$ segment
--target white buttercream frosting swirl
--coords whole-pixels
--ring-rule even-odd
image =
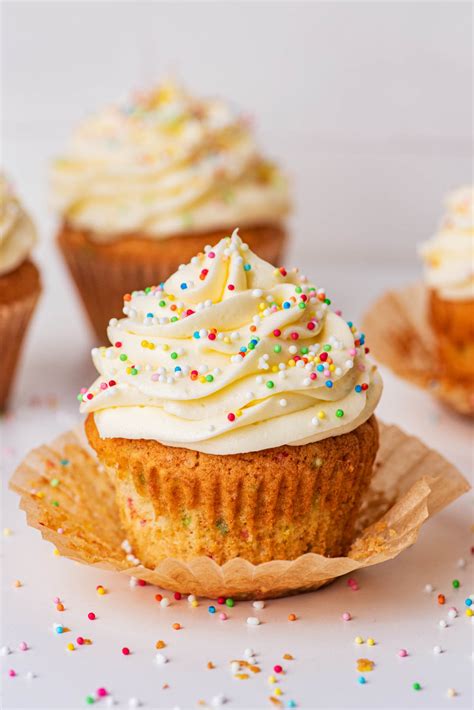
[[[329,299],[295,270],[276,269],[256,256],[240,239],[235,231],[232,237],[223,239],[213,248],[209,247],[160,285],[126,295],[123,320],[111,320],[107,334],[113,346],[93,349],[93,358],[100,375],[93,385],[80,393],[81,412],[95,412],[95,421],[101,438],[153,439],[169,445],[216,454],[233,454],[270,448],[286,444],[299,445],[351,431],[370,417],[381,394],[381,380],[373,365],[367,362],[363,334],[329,308]]]
[[[21,204],[10,183],[2,172],[0,175],[0,276],[11,272],[21,265],[29,255],[37,237],[36,230],[31,219]]]
[[[467,186],[458,189],[449,194],[446,203],[446,213],[436,234],[420,247],[420,252],[424,260],[426,281],[429,286],[437,291],[445,300],[474,300],[474,186]]]
[[[54,163],[52,173],[52,204],[67,222],[78,228],[89,230],[92,240],[106,242],[134,232],[154,240],[176,234],[217,230],[238,223],[243,226],[280,222],[289,210],[288,182],[275,166],[260,156],[249,123],[220,99],[196,99],[175,84],[165,84],[145,94],[136,95],[127,105],[110,107],[84,121],[77,129],[67,153]]]

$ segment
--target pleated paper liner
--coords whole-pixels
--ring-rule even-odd
[[[121,547],[124,538],[114,500],[113,484],[89,448],[80,432],[69,431],[50,444],[33,450],[20,465],[11,479],[10,487],[21,496],[20,506],[26,513],[28,524],[40,530],[43,538],[53,543],[61,555],[82,563],[140,578],[166,589],[213,598],[221,596],[258,599],[278,597],[316,589],[340,576],[393,558],[416,541],[422,524],[469,489],[469,485],[457,469],[436,452],[427,448],[420,440],[409,436],[396,427],[380,424],[381,444],[370,489],[363,502],[358,521],[357,536],[347,557],[328,558],[312,553],[305,554],[293,561],[278,560],[254,566],[240,557],[220,566],[206,556],[187,562],[167,558],[154,569],[131,565]]]
[[[438,358],[436,341],[429,322],[427,308],[428,293],[423,284],[415,284],[399,290],[386,292],[373,304],[363,319],[362,327],[367,336],[372,354],[377,361],[392,370],[398,376],[422,388],[430,391],[435,397],[459,413],[474,416],[474,392],[468,387],[444,374],[442,365]]]

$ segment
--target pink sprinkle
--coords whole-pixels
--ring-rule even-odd
[[[277,664],[278,665],[275,665],[273,669],[275,673],[282,673],[283,669],[282,666]]]
[[[57,596],[56,596],[53,601],[54,601],[55,604],[57,604],[61,602],[61,599]]]
[[[227,614],[225,612],[221,612],[219,615],[219,619],[223,621],[227,620],[228,618]]]
[[[342,619],[345,621],[350,621],[352,618],[351,614],[348,612],[344,612],[342,615]]]
[[[313,372],[310,375],[310,379],[312,380],[316,380],[317,378],[317,374]]]
[[[349,351],[349,353],[351,356],[355,356],[357,354],[357,350],[355,348],[351,348]]]
[[[212,259],[213,258],[215,258],[215,253],[211,251],[210,251],[207,256]]]
[[[80,389],[80,393],[83,394],[85,394],[87,392],[87,388],[84,388],[84,387]]]
[[[100,697],[106,697],[108,694],[107,690],[104,688],[102,687],[97,690],[97,696]]]
[[[9,676],[11,677],[15,677],[17,675],[15,670],[14,669],[10,669],[9,672]]]
[[[20,651],[24,651],[28,650],[28,645],[25,641],[21,641],[19,645],[19,649]]]
[[[102,390],[106,390],[108,387],[107,383],[103,382],[100,385],[100,389]]]
[[[57,529],[58,534],[62,534],[64,533],[64,529],[60,527],[60,528]]]
[[[78,637],[77,637],[76,641],[78,645],[83,645],[84,643],[84,638],[80,636]]]
[[[336,309],[338,310],[335,310],[336,315],[340,316],[342,315],[342,311],[340,309]]]
[[[88,615],[88,619],[91,620],[95,620],[96,618],[96,616],[94,612],[89,612]]]
[[[157,381],[159,380],[159,375],[156,373],[155,373],[151,376],[151,380],[156,382]]]
[[[408,655],[408,651],[405,649],[400,649],[398,652],[398,656],[401,657],[407,657]]]

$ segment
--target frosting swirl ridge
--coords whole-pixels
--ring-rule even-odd
[[[214,454],[243,453],[287,444],[299,445],[350,431],[370,417],[381,394],[381,380],[374,367],[367,363],[363,335],[329,308],[330,302],[323,290],[317,289],[295,270],[276,269],[252,253],[235,232],[195,257],[161,285],[125,295],[124,319],[110,321],[108,336],[113,346],[93,349],[93,359],[100,376],[89,390],[80,391],[81,412],[95,412],[95,420],[101,437],[142,438]]]
[[[260,156],[248,122],[220,99],[196,99],[174,84],[168,83],[136,96],[125,105],[109,107],[86,120],[78,127],[67,153],[53,164],[51,184],[53,207],[72,225],[89,231],[93,241],[107,242],[132,232],[151,239],[161,239],[175,234],[227,228],[231,224],[255,224],[280,222],[289,210],[288,186],[285,178],[275,166]]]
[[[4,175],[0,172],[0,276],[9,273],[17,268],[28,257],[37,237],[33,222],[22,206],[10,183]]]

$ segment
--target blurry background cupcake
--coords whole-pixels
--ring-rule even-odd
[[[0,410],[6,408],[21,347],[33,312],[41,290],[39,271],[30,258],[30,252],[36,240],[36,232],[33,222],[23,208],[4,174],[0,172],[0,335],[2,366],[0,370]]]
[[[438,343],[442,364],[448,374],[454,378],[466,381],[466,386],[471,386],[474,378],[474,187],[468,186],[457,189],[449,194],[446,201],[447,211],[436,234],[420,248],[425,265],[425,279],[430,291],[429,296],[429,317]]]
[[[280,264],[285,240],[284,221],[290,207],[287,182],[274,164],[261,157],[248,123],[220,99],[197,99],[170,82],[145,93],[136,94],[124,105],[110,107],[86,120],[78,129],[67,152],[54,163],[52,174],[52,202],[62,219],[58,242],[77,286],[96,334],[103,339],[109,318],[121,312],[123,294],[147,284],[157,284],[207,245],[230,233],[235,225],[239,225],[242,236],[256,253],[273,263]]]

